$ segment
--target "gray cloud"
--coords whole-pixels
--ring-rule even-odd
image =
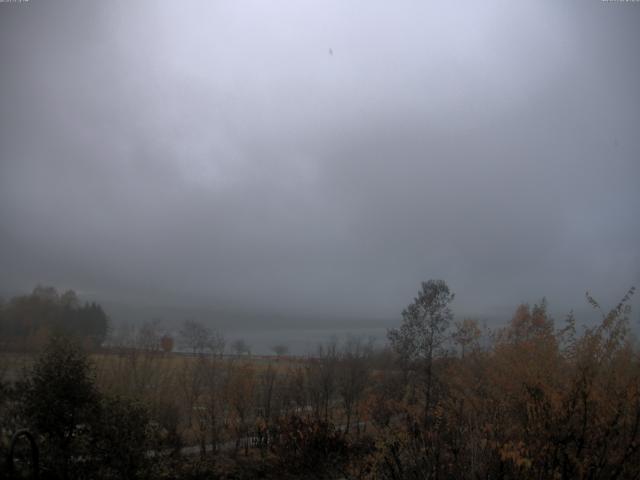
[[[638,53],[640,6],[601,2],[266,2],[37,2],[0,4],[0,268],[0,290],[17,291],[43,281],[126,302],[218,306],[319,318],[394,318],[412,297],[422,279],[444,277],[458,294],[458,311],[488,315],[511,309],[517,302],[547,296],[559,312],[581,305],[586,288],[611,304],[631,283],[640,284],[640,189],[640,58]]]

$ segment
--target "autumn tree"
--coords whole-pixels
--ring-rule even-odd
[[[168,353],[169,353],[173,350],[174,346],[174,342],[173,337],[170,336],[166,334],[161,337],[160,342],[160,346],[163,352]]]
[[[554,335],[554,322],[549,316],[547,310],[547,302],[544,297],[540,302],[532,307],[525,303],[518,306],[508,326],[501,334],[504,340],[517,344],[541,338],[549,338]]]

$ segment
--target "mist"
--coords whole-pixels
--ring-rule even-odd
[[[519,302],[534,302],[545,296],[557,317],[585,306],[584,292],[589,289],[605,306],[614,304],[630,285],[640,284],[640,55],[640,8],[628,2],[269,2],[46,2],[0,3],[0,290],[5,297],[43,283],[77,290],[82,297],[101,300],[113,318],[192,315],[227,328],[274,330],[281,328],[319,329],[393,326],[423,280],[443,277],[455,293],[455,314],[491,319],[508,317]]]

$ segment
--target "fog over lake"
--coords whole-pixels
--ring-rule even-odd
[[[300,353],[314,342],[352,331],[383,338],[386,327],[394,326],[424,279],[444,278],[456,294],[454,312],[496,324],[507,319],[520,302],[535,302],[546,296],[557,320],[573,308],[588,322],[584,292],[589,289],[605,306],[613,306],[631,285],[640,286],[640,9],[637,4],[593,1],[451,2],[247,2],[169,1],[47,2],[0,3],[0,294],[5,298],[43,284],[76,289],[82,298],[102,302],[115,324],[159,317],[170,324],[192,317],[246,340],[262,352],[281,335]]]

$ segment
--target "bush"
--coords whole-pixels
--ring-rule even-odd
[[[303,418],[296,416],[291,416],[280,420],[276,427],[276,432],[271,449],[276,456],[277,465],[283,473],[318,478],[332,478],[338,475],[342,477],[355,467],[354,458],[363,457],[374,447],[366,438],[360,439],[358,443],[351,443],[345,433],[330,423],[313,418]]]
[[[153,446],[149,426],[149,418],[147,410],[142,404],[130,401],[117,397],[104,397],[101,402],[100,415],[92,431],[93,441],[91,452],[96,462],[100,478],[109,478],[126,480],[149,477],[151,469],[151,459],[148,454]]]
[[[148,453],[155,445],[149,426],[149,415],[147,409],[141,404],[121,398],[101,395],[96,389],[93,370],[87,357],[78,345],[66,339],[58,337],[51,340],[45,351],[35,363],[25,381],[19,384],[17,391],[20,414],[24,422],[37,436],[41,452],[41,461],[44,478],[79,479],[128,479],[149,477],[152,465]]]
[[[92,369],[86,356],[78,346],[70,341],[61,337],[57,337],[52,339],[32,368],[26,380],[18,385],[22,416],[26,423],[39,437],[41,445],[43,467],[54,477],[65,478],[83,478],[90,474],[87,463],[90,431],[99,414],[99,396],[95,386]],[[72,458],[81,459],[73,462]]]

